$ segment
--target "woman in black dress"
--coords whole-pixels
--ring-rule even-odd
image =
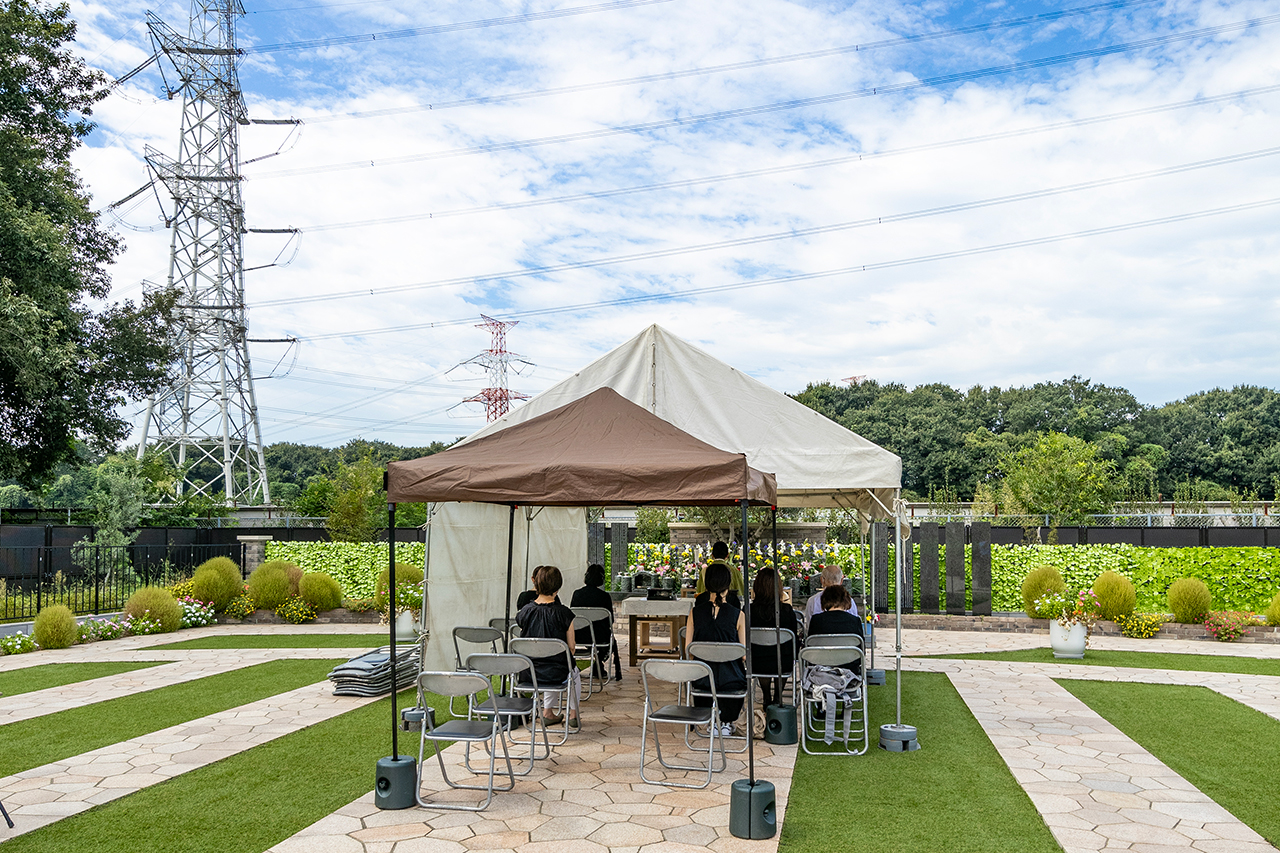
[[[571,659],[574,647],[573,612],[558,601],[557,594],[562,585],[562,576],[558,567],[547,565],[535,570],[533,577],[537,597],[518,611],[516,618],[522,637],[560,639],[568,644]],[[570,678],[569,727],[576,729],[579,725],[578,710],[581,698],[581,681],[578,669],[563,657],[558,655],[533,661],[538,683],[559,684]],[[565,719],[559,713],[559,693],[553,693],[543,721],[548,725],[557,725]]]
[[[584,576],[584,586],[574,591],[571,600],[570,607],[594,607],[607,609],[612,616],[614,610],[612,596],[602,588],[605,581],[605,570],[601,564],[590,564]],[[596,620],[591,629],[580,629],[577,633],[577,641],[582,647],[591,643],[593,631],[596,639],[601,642],[611,642],[616,655],[616,643],[612,635],[612,618]],[[603,663],[609,656],[611,649],[606,646],[596,649],[595,673],[597,678],[606,678],[608,673],[604,671]]]
[[[847,590],[841,585],[833,585],[825,588],[821,594],[822,611],[811,618],[809,626],[809,637],[827,634],[852,634],[860,636],[864,634],[861,620],[851,614],[848,610],[851,603],[851,598]],[[856,673],[861,674],[861,664],[851,668]]]
[[[745,619],[741,610],[726,601],[726,594],[730,588],[731,576],[728,567],[720,562],[708,565],[705,576],[707,591],[697,596],[686,627],[686,647],[693,642],[737,642],[746,645]],[[743,659],[710,664],[714,676],[717,692],[742,692],[747,686]],[[733,735],[733,724],[741,713],[743,699],[718,699],[720,734],[724,736]],[[694,705],[701,707],[711,707],[712,699],[694,696]],[[697,690],[705,691],[710,688],[705,678],[694,683]]]
[[[751,628],[775,628],[775,608],[780,617],[780,628],[795,632],[797,623],[795,612],[789,603],[774,601],[777,594],[777,571],[767,567],[758,572],[753,582],[753,596],[751,604]],[[772,675],[776,678],[761,678],[760,682],[763,695],[763,706],[781,703],[782,691],[787,677],[791,674],[795,655],[794,645],[789,639],[781,644],[781,671],[778,667],[778,647],[752,644],[751,649],[753,675],[763,676]]]

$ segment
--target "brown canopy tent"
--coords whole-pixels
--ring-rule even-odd
[[[388,463],[386,483],[390,518],[389,529],[394,529],[394,504],[420,502],[477,502],[509,505],[506,616],[509,623],[512,579],[512,546],[516,505],[551,506],[656,505],[741,505],[745,543],[748,505],[776,505],[777,492],[775,475],[750,468],[744,454],[723,451],[685,432],[606,387],[539,416],[443,452],[416,460]],[[390,586],[394,589],[395,544],[390,536]],[[397,721],[393,688],[393,755],[398,756],[395,727]],[[751,784],[755,784],[753,755],[749,757]],[[394,625],[391,631],[394,656]]]

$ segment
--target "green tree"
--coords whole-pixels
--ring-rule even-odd
[[[14,478],[29,486],[48,475],[59,462],[75,458],[77,436],[104,450],[127,436],[130,425],[116,413],[122,403],[157,391],[175,354],[168,336],[174,302],[172,293],[150,294],[139,307],[127,302],[96,308],[90,302],[106,299],[110,284],[105,268],[122,248],[119,239],[102,227],[68,158],[93,127],[87,118],[94,104],[106,95],[104,75],[89,68],[65,46],[74,40],[75,28],[66,4],[51,5],[30,0],[11,0],[0,7],[0,478]]]
[[[642,543],[668,543],[670,539],[669,523],[672,517],[672,511],[664,507],[638,507],[636,511],[636,541]]]
[[[1050,528],[1055,529],[1063,524],[1082,523],[1087,515],[1108,512],[1115,500],[1114,463],[1099,456],[1097,447],[1079,438],[1058,433],[1044,433],[1035,444],[1012,453],[1003,462],[1005,488],[1011,500],[1029,514],[1048,516]]]
[[[332,539],[336,541],[374,541],[378,534],[385,529],[386,509],[386,493],[382,490],[383,468],[367,456],[357,462],[350,464],[344,463],[339,466],[334,477],[335,495],[326,526]]]

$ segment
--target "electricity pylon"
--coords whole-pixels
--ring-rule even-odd
[[[155,50],[173,65],[178,85],[164,84],[169,98],[182,94],[183,106],[178,158],[171,159],[147,147],[146,160],[154,178],[164,183],[174,200],[168,284],[179,291],[179,326],[175,331],[180,354],[168,388],[148,402],[138,453],[142,455],[150,438],[184,476],[178,492],[222,499],[229,505],[271,503],[250,366],[244,296],[243,235],[245,231],[240,172],[239,127],[249,122],[237,74],[236,19],[246,13],[238,0],[191,0],[189,36],[183,36],[148,12],[148,25]]]
[[[489,349],[463,363],[479,365],[487,371],[490,385],[477,394],[463,401],[464,403],[479,402],[485,405],[487,422],[491,423],[509,412],[511,400],[529,400],[529,395],[508,389],[508,367],[513,364],[522,365],[530,364],[506,349],[505,334],[507,329],[515,325],[519,321],[500,321],[482,314],[484,322],[475,327],[487,329],[491,332],[491,345]]]

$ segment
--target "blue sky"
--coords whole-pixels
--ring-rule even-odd
[[[602,5],[588,0],[460,3],[249,1],[237,28],[246,54],[239,73],[252,117],[303,117],[302,134],[277,156],[244,166],[249,226],[302,228],[301,244],[290,265],[249,273],[246,288],[252,337],[300,336],[297,352],[266,343],[253,349],[258,396],[265,440],[336,444],[358,435],[414,445],[461,436],[483,425],[477,408],[456,404],[485,385],[481,374],[454,367],[489,345],[478,314],[521,317],[507,344],[534,365],[510,385],[534,394],[655,322],[785,392],[858,374],[907,384],[1017,385],[1078,375],[1129,388],[1150,404],[1241,382],[1280,387],[1280,362],[1275,358],[1277,222],[1280,202],[1280,91],[1256,91],[1276,85],[1280,20],[1239,27],[1277,13],[1268,2],[821,2],[668,0],[551,18],[544,13]],[[100,205],[125,196],[145,181],[144,146],[176,152],[180,104],[164,99],[154,68],[132,79],[95,112],[99,127],[75,161]],[[73,3],[84,57],[116,76],[149,56],[141,2]],[[169,241],[154,197],[121,208],[127,251],[112,272],[120,299],[165,276]],[[443,32],[298,50],[254,47],[429,27]],[[286,138],[281,127],[250,126],[241,134],[244,160],[272,153]],[[268,264],[284,245],[276,236],[248,235],[248,264]],[[183,30],[188,4],[171,0],[153,11]],[[535,20],[463,29],[441,26],[521,15]],[[1048,64],[980,76],[973,72],[1041,60]],[[1060,61],[1066,54],[1118,47],[1104,55]],[[1058,17],[1015,27],[1003,23],[1044,14]]]

